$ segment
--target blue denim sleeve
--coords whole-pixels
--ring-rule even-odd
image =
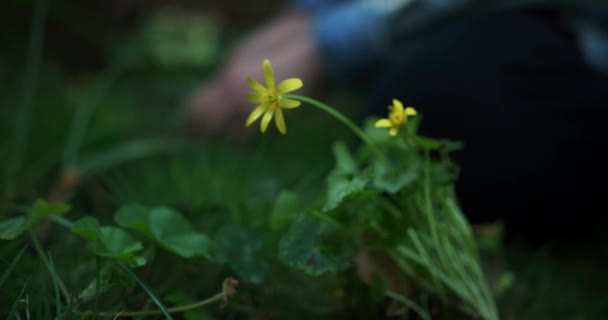
[[[519,7],[527,1],[517,0],[298,0],[293,2],[301,9],[310,12],[313,16],[312,35],[322,58],[331,73],[341,75],[346,74],[379,60],[385,61],[406,44],[430,30],[449,26],[456,21],[460,21],[495,10],[512,7]],[[557,7],[568,5],[576,7],[591,7],[595,5],[606,8],[608,4],[605,0],[528,0],[529,3]],[[593,48],[595,56],[604,53],[606,49]]]
[[[314,13],[334,6],[349,3],[356,2],[353,0],[291,0],[289,4],[292,9]]]
[[[573,24],[577,37],[583,58],[594,69],[608,74],[608,10],[590,10],[574,18]]]
[[[391,58],[392,53],[404,44],[403,37],[407,36],[445,16],[462,9],[473,3],[479,3],[479,0],[361,0],[359,1],[344,1],[340,4],[327,7],[314,13],[313,32],[317,47],[326,66],[335,74],[345,74],[371,64],[375,61],[384,61]]]
[[[334,74],[342,74],[356,69],[380,57],[389,49],[387,23],[384,15],[370,7],[369,2],[362,1],[352,2],[327,8],[315,14],[312,27],[316,45],[326,66]]]

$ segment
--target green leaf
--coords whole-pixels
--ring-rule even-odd
[[[79,235],[93,243],[94,249],[96,255],[108,258],[117,261],[127,263],[133,266],[143,266],[146,262],[145,258],[137,256],[133,254],[143,248],[142,244],[134,239],[131,235],[124,230],[120,228],[109,226],[100,226],[99,222],[95,218],[89,217],[84,217],[75,222],[72,229],[72,232]]]
[[[149,238],[153,238],[149,225],[149,210],[145,207],[141,205],[137,204],[132,204],[123,206],[118,210],[114,217],[119,226],[131,229]]]
[[[270,277],[272,277],[272,271],[276,268],[268,263],[273,258],[265,255],[270,251],[267,243],[258,231],[246,227],[233,224],[228,224],[221,228],[214,236],[214,252],[213,256],[218,262],[226,263],[246,282],[257,284],[263,283]]]
[[[353,156],[350,152],[346,144],[340,141],[335,143],[333,148],[333,152],[336,160],[336,166],[334,170],[341,173],[350,174],[355,174],[358,170],[358,166],[357,162]]]
[[[124,230],[120,228],[109,226],[105,226],[100,229],[100,234],[99,243],[103,245],[103,251],[109,254],[128,253],[132,253],[140,250],[143,248],[142,244],[134,239],[129,233]]]
[[[133,278],[132,278],[121,269],[113,268],[101,272],[99,286],[99,290],[96,290],[97,284],[97,280],[93,279],[89,285],[78,295],[79,302],[87,302],[95,298],[95,294],[102,294],[108,291],[112,288],[117,287],[128,288],[132,288],[135,286],[135,282]]]
[[[300,209],[298,205],[298,196],[295,192],[289,191],[281,191],[277,197],[274,204],[270,219],[270,224],[273,229],[279,229],[286,226],[293,221],[299,212]]]
[[[298,220],[292,225],[288,234],[280,240],[279,247],[279,256],[282,261],[294,268],[301,270],[310,275],[318,276],[330,272],[334,273],[342,271],[349,267],[351,263],[351,259],[355,252],[355,248],[352,242],[352,237],[346,234],[344,230],[334,223],[312,216],[307,216]]]
[[[457,151],[463,148],[463,143],[459,141],[454,141],[443,139],[435,139],[427,137],[417,136],[413,136],[413,140],[420,146],[425,149],[432,150],[439,150],[443,149],[449,152]]]
[[[0,239],[5,240],[11,240],[16,238],[27,229],[26,226],[26,219],[24,216],[20,216],[0,221]]]
[[[441,140],[424,137],[418,136],[414,136],[413,138],[415,142],[421,146],[422,148],[432,150],[437,150],[441,148],[444,144]]]
[[[343,200],[349,196],[354,194],[363,190],[370,180],[371,175],[369,170],[366,170],[363,174],[351,177],[339,174],[337,175],[333,174],[328,177],[328,184],[327,199],[323,209],[324,212],[332,210],[338,207]]]
[[[393,161],[382,158],[375,159],[373,166],[374,179],[373,184],[376,188],[390,193],[394,193],[413,184],[419,177],[421,169],[421,164],[417,161],[416,157],[408,154],[403,154],[402,159]]]
[[[72,228],[72,232],[94,243],[97,241],[100,231],[100,225],[96,218],[90,217],[84,217],[74,222]]]
[[[51,216],[60,216],[66,213],[70,210],[70,205],[63,203],[48,203],[42,199],[38,199],[32,206],[29,211],[29,215],[31,215],[32,223],[38,223],[43,220]]]
[[[190,258],[194,256],[209,256],[209,238],[203,233],[197,232],[189,221],[172,209],[164,207],[149,209],[139,205],[128,205],[119,209],[115,216],[115,220],[119,225],[133,230],[155,241],[161,246],[166,249],[185,258]]]
[[[70,210],[70,206],[63,203],[47,203],[45,200],[39,199],[29,208],[25,216],[11,218],[0,222],[0,239],[6,240],[10,240],[14,239],[23,233],[23,232],[33,228],[41,222],[52,216],[58,216],[64,214]]]
[[[195,232],[193,226],[181,215],[169,208],[158,208],[150,210],[150,226],[152,233],[157,241],[166,248],[182,257],[189,258],[195,255],[207,256],[209,249],[209,241],[206,235]]]

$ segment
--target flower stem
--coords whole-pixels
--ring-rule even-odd
[[[225,301],[227,295],[223,292],[221,292],[207,299],[197,302],[172,308],[168,308],[167,310],[169,313],[173,313],[185,311],[201,307],[221,301]],[[98,312],[97,315],[101,317],[134,317],[141,316],[158,315],[162,314],[162,310],[147,310],[145,311],[136,311],[114,312]],[[77,315],[84,316],[88,316],[94,314],[90,310],[85,312],[73,312]]]
[[[52,270],[48,259],[47,259],[42,247],[35,234],[33,230],[29,230],[30,238],[35,250],[45,266],[50,270]],[[66,301],[70,301],[71,297],[67,288],[61,279],[57,276],[56,280],[60,289],[62,292]]]
[[[336,110],[330,106],[314,99],[303,96],[297,95],[283,95],[282,97],[296,100],[310,104],[328,113],[351,129],[355,134],[373,150],[376,152],[378,151],[375,145],[362,130],[349,119],[341,113]]]

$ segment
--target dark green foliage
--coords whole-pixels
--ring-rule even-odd
[[[343,271],[351,265],[351,260],[355,253],[356,244],[349,233],[349,231],[332,221],[328,221],[313,214],[304,216],[293,223],[288,232],[281,240],[279,247],[279,257],[285,263],[293,267],[301,270],[311,275],[318,276],[328,272],[333,273]]]
[[[24,232],[33,228],[40,223],[52,216],[59,216],[67,213],[70,209],[69,205],[62,203],[48,203],[43,200],[37,200],[27,211],[26,215],[7,219],[0,222],[0,239],[5,240],[13,240]]]
[[[548,257],[515,256],[513,271],[494,274],[490,293],[476,250],[501,254],[501,238],[478,237],[476,242],[453,191],[459,168],[451,162],[448,154],[461,148],[461,143],[417,136],[421,117],[412,117],[396,138],[367,122],[363,129],[380,152],[353,143],[354,138],[331,119],[305,106],[288,115],[289,136],[271,134],[252,138],[247,145],[238,145],[228,137],[191,143],[182,138],[182,106],[193,88],[219,64],[224,51],[216,19],[206,15],[181,16],[175,13],[159,14],[114,41],[99,39],[107,64],[93,73],[73,73],[53,59],[45,58],[39,63],[21,57],[27,43],[1,32],[7,52],[0,52],[0,136],[0,154],[7,165],[0,172],[0,314],[23,319],[90,318],[98,311],[110,317],[125,311],[154,311],[157,318],[202,319],[303,319],[384,318],[388,297],[408,307],[421,317],[497,319],[492,293],[498,295],[502,314],[515,319],[606,318],[602,270],[592,266],[564,266]],[[172,314],[170,310],[217,295],[226,276],[240,280],[237,294],[229,298],[224,308],[213,305]],[[397,266],[392,274],[373,269],[367,278],[361,270],[367,267],[356,258],[367,249],[382,253]],[[37,89],[21,89],[25,70],[38,70]],[[99,33],[81,16],[72,23],[85,36]],[[357,102],[338,95],[330,98],[340,108]],[[409,280],[403,284],[389,277],[396,274]],[[31,99],[31,113],[24,112],[27,99]],[[78,16],[78,10],[63,13],[71,17]],[[63,15],[51,10],[51,20]],[[37,199],[54,198],[54,202]]]
[[[86,217],[80,219],[75,222],[72,228],[72,232],[85,238],[93,243],[94,251],[97,255],[108,258],[135,266],[143,266],[146,262],[146,258],[135,256],[134,253],[143,249],[142,243],[136,240],[128,233],[124,230],[120,228],[109,226],[100,226],[99,222],[94,218],[90,217]]]

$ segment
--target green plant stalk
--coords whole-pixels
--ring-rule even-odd
[[[51,274],[51,278],[52,276],[54,290],[56,307],[57,313],[57,315],[60,319],[62,316],[62,311],[61,300],[59,292],[59,288],[57,279],[59,279],[51,256],[50,253],[48,254],[50,265],[49,271]]]
[[[101,257],[98,255],[96,255],[96,280],[95,278],[96,284],[95,290],[94,311],[94,318],[97,319],[98,317],[98,305],[99,299],[100,279],[100,275],[101,271],[100,269]]]
[[[314,99],[303,96],[297,95],[283,95],[282,97],[296,100],[307,103],[314,106],[331,115],[351,129],[355,134],[375,152],[378,153],[378,149],[375,145],[363,131],[349,119],[341,113],[336,110],[330,106]]]
[[[51,266],[48,260],[47,260],[43,250],[36,236],[32,230],[29,230],[31,240],[38,255],[48,269],[51,270]],[[59,276],[57,276],[57,283],[63,294],[66,301],[70,301],[70,296],[69,292],[67,288]]]
[[[27,286],[27,282],[22,288],[22,289],[16,300],[14,302],[9,312],[8,313],[7,319],[10,319],[11,315],[15,315],[19,320],[20,318],[18,313],[16,313],[16,310],[18,306]]]
[[[122,264],[118,264],[118,267],[124,271],[132,277],[144,290],[160,310],[159,309],[159,314],[163,314],[167,320],[171,320],[173,319],[170,314],[168,310],[164,306],[160,300],[144,282],[128,267]]]
[[[213,296],[204,300],[189,304],[166,309],[170,313],[176,313],[198,308],[222,301],[223,301],[227,298],[224,292],[221,292]],[[97,315],[103,317],[134,317],[141,316],[158,315],[163,314],[161,310],[148,310],[146,311],[136,311],[114,312],[98,312]],[[85,312],[75,312],[76,315],[83,316],[88,316],[93,314],[90,310]]]
[[[2,288],[4,284],[4,283],[10,274],[11,274],[22,255],[25,251],[27,247],[28,246],[24,246],[18,254],[13,259],[9,265],[5,270],[0,277],[0,288]]]
[[[470,259],[468,263],[460,258],[463,256],[454,250],[449,250],[450,256],[450,260],[458,261],[457,265],[458,267],[457,271],[474,298],[474,302],[480,312],[485,315],[488,319],[498,319],[498,316],[495,303],[486,281],[479,263],[476,248],[472,238],[472,234],[467,222],[463,218],[463,213],[459,210],[452,197],[446,195],[446,199],[443,204],[445,211],[450,219],[452,225],[457,228],[451,230],[457,233],[455,236],[462,238],[462,245]],[[444,236],[444,242],[447,248],[453,249],[452,243]],[[468,272],[465,270],[468,265]],[[470,281],[473,277],[474,282]]]
[[[424,184],[424,195],[426,211],[426,216],[428,220],[432,240],[437,251],[442,268],[446,266],[444,259],[441,244],[439,240],[434,212],[431,195],[431,167],[430,152],[427,148],[424,151],[424,171],[425,175]],[[445,303],[446,299],[445,294],[441,285],[437,288],[441,298]],[[438,284],[434,276],[433,278],[437,285]]]

